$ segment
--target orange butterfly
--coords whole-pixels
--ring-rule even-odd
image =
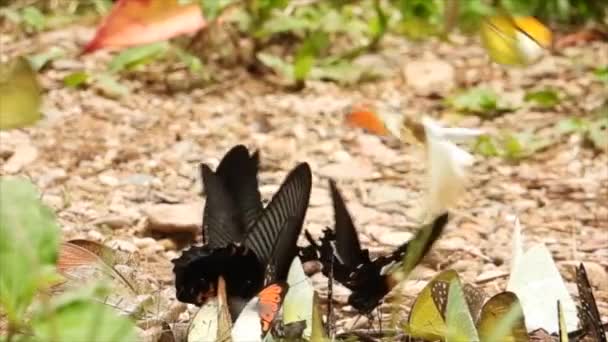
[[[262,330],[262,338],[266,335],[270,329],[279,312],[289,286],[283,282],[279,283],[274,283],[267,286],[258,294],[259,302],[258,307]]]
[[[354,127],[364,128],[373,134],[384,136],[390,135],[390,133],[382,119],[377,113],[377,110],[371,105],[364,103],[356,104],[350,107],[346,115],[345,119],[347,123]]]

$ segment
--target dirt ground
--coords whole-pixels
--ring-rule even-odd
[[[343,120],[345,108],[354,102],[376,100],[398,104],[409,113],[431,115],[447,123],[483,128],[490,132],[530,130],[538,138],[555,136],[554,124],[570,116],[586,116],[608,98],[608,89],[590,72],[602,61],[608,61],[608,44],[596,42],[555,53],[528,69],[506,69],[490,63],[476,40],[457,37],[452,44],[436,41],[414,43],[388,38],[382,55],[368,56],[367,62],[385,66],[388,76],[382,80],[344,88],[331,83],[311,82],[302,92],[291,92],[237,69],[226,71],[226,80],[204,88],[168,91],[169,81],[181,85],[180,74],[159,63],[121,78],[131,93],[120,98],[110,98],[94,86],[77,90],[64,87],[62,77],[76,70],[104,70],[111,55],[105,51],[77,58],[78,48],[92,36],[92,28],[76,26],[19,40],[4,33],[1,42],[3,56],[43,51],[57,45],[69,52],[43,71],[40,78],[45,88],[44,120],[33,128],[0,132],[0,173],[26,176],[41,188],[44,201],[56,209],[65,239],[84,238],[99,241],[137,256],[136,271],[142,281],[151,283],[150,292],[161,293],[169,303],[175,299],[170,261],[192,240],[187,237],[200,226],[203,202],[198,167],[201,161],[215,165],[225,152],[239,142],[261,150],[261,194],[267,199],[297,161],[308,161],[313,171],[313,191],[305,227],[318,237],[322,228],[332,224],[332,209],[327,187],[328,176],[337,180],[358,227],[363,244],[377,254],[411,237],[424,186],[424,158],[419,146],[401,146],[346,126]],[[527,246],[540,241],[550,248],[571,293],[575,296],[574,265],[585,262],[604,321],[608,316],[608,153],[588,148],[578,135],[563,135],[552,145],[519,162],[477,156],[466,195],[460,202],[445,233],[421,267],[398,290],[410,302],[437,270],[456,269],[463,279],[485,289],[491,295],[505,288],[511,257],[512,216],[518,214]],[[473,116],[457,116],[445,106],[443,98],[458,89],[476,85],[490,87],[521,107],[489,121]],[[547,86],[557,88],[566,97],[555,109],[538,110],[520,101],[524,91]],[[342,308],[338,327],[353,325],[347,308]],[[324,293],[327,281],[319,273],[313,276],[314,285]],[[334,296],[339,303],[345,303],[347,291],[338,287]],[[189,320],[193,307],[178,315],[181,322]],[[425,63],[426,70],[413,63]]]

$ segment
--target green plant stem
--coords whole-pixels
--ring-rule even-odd
[[[381,40],[385,34],[387,30],[388,19],[386,15],[382,9],[380,0],[374,0],[374,9],[376,13],[377,19],[379,23],[379,31],[375,34],[370,42],[367,46],[367,49],[371,50],[375,50]]]

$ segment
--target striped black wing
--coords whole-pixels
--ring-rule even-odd
[[[283,253],[295,256],[297,252],[297,246],[293,243],[301,231],[310,196],[312,179],[310,167],[307,163],[302,163],[291,171],[269,204],[264,210],[257,222],[249,232],[245,240],[245,246],[252,250],[264,265],[268,265],[275,250],[277,255]],[[281,274],[284,265],[274,265],[277,276]],[[286,263],[288,269],[293,257],[280,260],[278,256],[276,260]],[[283,251],[284,247],[288,252]]]
[[[247,148],[243,145],[237,145],[228,152],[217,167],[216,173],[220,178],[226,190],[231,197],[235,206],[238,210],[244,237],[247,231],[255,224],[263,209],[260,192],[258,186],[259,154],[257,151],[250,156]]]

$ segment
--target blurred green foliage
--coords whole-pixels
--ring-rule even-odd
[[[8,321],[7,341],[81,341],[100,340],[112,342],[131,341],[135,339],[133,325],[126,317],[119,316],[113,309],[99,301],[108,290],[104,287],[96,283],[77,291],[66,292],[57,296],[43,296],[38,294],[45,293],[62,279],[55,267],[58,257],[60,231],[52,211],[40,201],[40,195],[31,183],[23,179],[1,177],[0,182],[0,278],[0,310]]]
[[[494,91],[490,89],[480,87],[476,87],[458,93],[446,99],[447,104],[453,109],[458,111],[477,115],[486,118],[491,118],[508,111],[514,110],[513,106],[507,103]]]
[[[554,89],[542,89],[544,90],[532,91],[525,94],[524,100],[532,103],[537,107],[545,109],[554,107],[560,103],[560,96],[558,92]]]
[[[198,3],[206,19],[212,21],[221,18],[223,24],[206,29],[209,35],[218,36],[216,29],[226,31],[234,47],[226,52],[233,58],[236,50],[242,49],[235,42],[244,39],[251,41],[252,48],[240,62],[255,68],[263,66],[302,86],[306,79],[325,79],[348,84],[365,78],[374,73],[352,63],[360,54],[376,49],[387,32],[404,35],[411,39],[423,39],[435,36],[445,37],[454,27],[473,34],[485,16],[495,14],[499,8],[516,15],[532,15],[551,25],[579,25],[591,20],[606,27],[608,0],[548,0],[540,1],[518,0],[360,0],[297,1],[279,0],[181,0],[182,3]],[[92,12],[99,14],[105,14],[113,3],[109,0],[79,1],[66,0],[60,8],[55,1],[40,0],[35,2],[16,1],[0,11],[0,16],[14,22],[21,22],[29,32],[43,30],[54,26],[54,18]],[[175,55],[193,71],[201,71],[207,54],[216,54],[227,49],[226,41],[219,42],[218,48],[207,45],[202,55],[185,53],[184,45],[192,44],[178,39],[178,51],[167,54],[167,48],[161,51],[147,47],[129,49],[120,56],[129,59],[126,63],[115,58],[110,65],[112,71],[130,70],[134,65],[142,65],[157,59]]]

